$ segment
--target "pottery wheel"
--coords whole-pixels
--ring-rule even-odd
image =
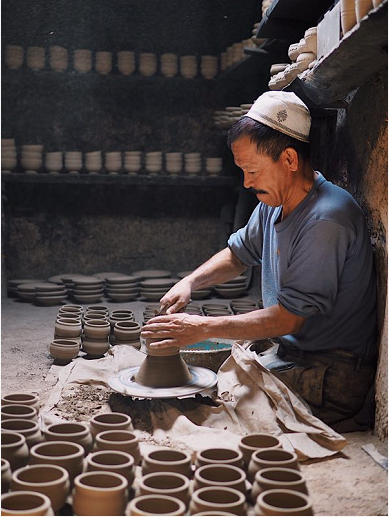
[[[178,398],[193,395],[202,391],[213,388],[217,383],[217,376],[215,372],[206,368],[187,365],[192,378],[189,383],[179,387],[163,388],[154,388],[142,385],[138,383],[134,380],[136,374],[140,366],[133,367],[119,371],[118,373],[110,378],[109,384],[112,389],[122,394],[140,398]]]

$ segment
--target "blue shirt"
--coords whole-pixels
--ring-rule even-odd
[[[373,253],[364,214],[352,196],[345,190],[330,183],[319,172],[311,190],[303,200],[289,215],[286,219],[281,221],[282,207],[270,207],[260,202],[254,210],[246,226],[230,236],[228,245],[232,252],[247,266],[262,265],[262,293],[264,308],[279,303],[292,313],[307,318],[299,332],[292,335],[278,336],[286,344],[304,350],[328,350],[339,348],[361,354],[374,354],[376,345],[376,285],[373,264]]]

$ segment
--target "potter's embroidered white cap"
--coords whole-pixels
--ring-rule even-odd
[[[261,95],[255,102],[246,115],[247,116],[261,123],[303,142],[309,142],[309,136],[311,124],[311,117],[307,107],[293,92],[273,91],[268,91]]]

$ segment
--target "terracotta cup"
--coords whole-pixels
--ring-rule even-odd
[[[76,422],[73,423],[69,422],[70,423],[51,424],[45,429],[44,434],[46,441],[63,441],[81,444],[85,451],[85,455],[89,453],[92,449],[93,441],[91,433],[88,425],[84,423]]]
[[[246,474],[242,469],[233,465],[204,465],[196,469],[194,476],[194,490],[208,486],[219,487],[227,487],[236,489],[246,495]]]
[[[127,479],[128,487],[131,487],[134,481],[135,475],[135,462],[133,457],[128,453],[121,451],[96,451],[86,456],[86,471],[104,471],[115,472],[122,475]]]
[[[277,467],[260,470],[256,473],[251,492],[251,499],[254,503],[261,492],[268,490],[273,489],[285,489],[292,490],[308,494],[305,478],[299,470]]]
[[[144,495],[167,495],[179,499],[187,506],[189,503],[189,491],[190,483],[188,477],[177,472],[154,472],[141,477],[138,482],[137,495],[141,496]]]
[[[55,465],[30,465],[21,468],[15,471],[12,476],[11,487],[13,491],[23,491],[23,490],[35,492],[46,495],[51,501],[52,508],[56,512],[61,509],[64,505],[70,489],[69,476],[67,471],[62,467]]]
[[[252,454],[248,469],[248,479],[253,484],[256,473],[257,472],[266,468],[275,467],[280,467],[291,468],[299,471],[299,465],[296,453],[287,451],[282,449],[269,449],[267,450],[257,450]]]
[[[39,396],[35,393],[26,393],[13,393],[5,395],[1,398],[1,405],[20,404],[34,407],[38,413],[39,411]]]
[[[255,515],[273,516],[310,516],[314,515],[311,502],[307,495],[299,492],[283,489],[272,489],[261,493],[258,497],[254,510]]]
[[[54,514],[50,499],[45,495],[31,491],[18,491],[14,492],[10,492],[2,495],[1,502],[1,516],[14,516],[16,515],[21,516],[53,516]]]
[[[71,486],[75,477],[83,471],[84,448],[80,444],[63,441],[53,441],[51,442],[43,442],[32,447],[30,451],[30,464],[33,465],[39,464],[54,465],[58,465],[64,467],[68,472]]]
[[[10,463],[11,469],[13,471],[27,464],[29,459],[29,452],[25,437],[18,433],[10,431],[1,431],[1,457],[5,459]]]
[[[127,488],[128,483],[125,477],[119,474],[112,472],[105,471],[103,472],[86,472],[77,476],[74,481],[73,500],[73,509],[76,515],[81,516],[92,516],[123,515],[126,507],[128,492]]]
[[[133,429],[131,417],[123,413],[117,412],[110,413],[103,413],[93,416],[90,421],[90,428],[93,438],[95,438],[97,434],[103,431],[112,430],[127,430],[132,431]]]
[[[12,475],[11,468],[9,461],[4,458],[1,458],[1,492],[2,494],[8,492],[9,489],[11,484],[11,479]]]
[[[10,419],[23,419],[37,421],[37,411],[32,406],[28,406],[20,404],[9,404],[1,407],[1,420]]]
[[[161,448],[149,452],[144,455],[142,461],[142,470],[143,476],[152,472],[177,472],[191,478],[191,457],[189,453],[181,451],[166,448]]]
[[[180,516],[185,515],[185,505],[180,499],[165,495],[142,495],[131,500],[126,509],[126,516],[151,516],[160,515],[167,516],[171,515]]]
[[[205,487],[196,490],[193,492],[189,508],[189,511],[191,515],[197,512],[206,511],[210,514],[214,511],[225,511],[230,512],[236,515],[245,515],[246,511],[245,496],[239,491],[233,488],[221,487]]]
[[[133,456],[136,466],[141,462],[141,456],[139,442],[135,434],[130,431],[124,430],[120,430],[116,431],[104,431],[97,434],[95,440],[95,450],[116,450],[125,452]]]
[[[265,433],[254,433],[242,437],[239,444],[239,448],[243,455],[243,459],[245,467],[247,468],[251,458],[252,453],[256,451],[256,450],[265,449],[281,448],[281,443],[279,439],[275,436],[271,434]]]
[[[39,427],[38,423],[32,420],[20,419],[9,419],[1,421],[1,431],[11,431],[16,432],[21,434],[25,437],[27,445],[30,449],[34,445],[43,441],[43,437]]]
[[[234,465],[238,467],[242,467],[243,461],[243,456],[241,451],[233,449],[227,448],[207,448],[197,452],[195,463],[196,467],[200,467],[207,464],[229,464]]]

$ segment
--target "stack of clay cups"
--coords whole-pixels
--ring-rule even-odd
[[[200,173],[201,171],[202,164],[201,163],[201,153],[197,152],[192,152],[194,153],[186,153],[184,156],[185,161],[184,165],[184,169],[186,173],[195,175]]]
[[[55,324],[54,340],[51,342],[49,352],[58,364],[66,364],[76,357],[77,357],[80,349],[82,328],[81,318],[80,313],[75,311],[69,312],[61,312],[62,308],[60,308]]]
[[[60,276],[62,282],[65,286],[67,290],[68,294],[68,296],[72,296],[73,294],[74,286],[74,282],[73,278],[76,276],[72,274],[64,274]]]
[[[184,56],[180,56],[180,70],[181,74],[184,78],[191,79],[196,77],[197,75],[197,60],[196,56],[192,55],[188,55]]]
[[[207,157],[206,160],[205,168],[207,172],[211,175],[215,175],[219,174],[222,170],[222,158],[216,157]]]
[[[157,58],[155,54],[151,53],[141,53],[139,56],[139,70],[142,76],[152,76],[156,74],[157,68]]]
[[[74,70],[80,73],[87,73],[91,71],[92,67],[92,51],[87,49],[78,49],[74,50],[73,59]]]
[[[201,75],[206,79],[212,79],[216,77],[218,69],[218,60],[216,56],[207,55],[203,55],[202,57],[201,55]]]
[[[83,344],[83,349],[89,357],[94,358],[102,357],[108,350],[110,345],[109,341],[110,329],[110,322],[106,319],[86,319],[84,323]]]
[[[83,163],[82,162],[82,153],[78,151],[68,151],[66,152],[65,153],[65,169],[71,174],[78,174],[79,172],[82,168]]]
[[[63,153],[60,151],[52,151],[50,152],[46,152],[45,155],[45,167],[47,171],[51,174],[57,174],[62,170],[63,166]]]
[[[146,152],[145,155],[145,167],[146,171],[153,175],[158,174],[156,173],[161,172],[162,166],[162,152],[158,151],[154,151],[156,152]]]
[[[106,75],[110,73],[112,69],[112,52],[106,51],[97,51],[96,54],[95,58],[96,60],[95,64],[95,68],[97,72],[103,75]]]
[[[85,153],[85,169],[87,170],[89,174],[96,174],[100,172],[102,167],[102,155],[101,151],[91,151],[93,152],[89,152]]]
[[[16,168],[17,162],[17,153],[14,139],[1,139],[1,170],[4,172],[10,172]]]
[[[114,450],[126,452],[134,458],[135,465],[139,465],[141,458],[141,454],[139,445],[139,441],[135,434],[130,430],[131,426],[127,429],[114,429],[99,431],[95,436],[94,448],[96,451],[103,450]]]
[[[90,430],[97,449],[101,450],[104,447],[99,447],[96,439],[99,434],[103,432],[110,431],[116,432],[117,431],[128,431],[132,432],[134,430],[133,428],[132,421],[130,416],[124,413],[118,412],[108,412],[106,413],[101,413],[93,416],[90,421]],[[119,448],[113,450],[124,450]]]
[[[57,72],[63,72],[67,69],[68,65],[68,53],[67,49],[60,46],[51,46],[49,53],[49,62],[51,69]]]
[[[141,163],[141,155],[142,155],[141,151],[125,151],[124,156],[124,168],[126,172],[130,175],[134,175],[138,173],[141,169],[142,164]]]
[[[24,169],[26,173],[30,173],[35,174],[41,168],[42,164],[42,157],[43,145],[39,144],[28,144],[26,145],[22,145],[21,156],[21,164]]]
[[[115,323],[113,331],[114,331],[114,339],[115,345],[126,345],[133,346],[138,349],[141,347],[140,336],[141,329],[140,324],[134,321],[119,321]]]
[[[115,151],[111,152],[106,152],[105,155],[105,168],[108,172],[110,174],[118,174],[120,171],[122,167],[122,159],[121,152]]]
[[[134,73],[135,69],[135,53],[132,51],[119,51],[117,54],[117,58],[118,68],[119,72],[124,75],[130,75]]]
[[[161,70],[162,74],[166,77],[173,77],[177,75],[178,71],[178,59],[176,54],[170,53],[166,53],[161,55]]]
[[[167,152],[169,153],[165,153],[165,164],[166,170],[169,174],[176,175],[182,171],[183,162],[182,153],[180,152]]]
[[[104,288],[104,281],[99,278],[91,276],[90,277],[86,276],[82,277],[75,277],[74,281],[74,285],[73,296],[75,300],[81,303],[96,303],[100,301],[103,294]]]
[[[120,309],[120,310],[112,310],[109,316],[109,320],[111,328],[110,333],[110,341],[113,346],[115,343],[114,327],[116,322],[129,321],[135,321],[134,314],[131,310]]]
[[[22,66],[23,62],[24,52],[23,47],[15,45],[6,45],[5,47],[4,60],[7,67],[11,69],[18,69]]]
[[[140,278],[133,276],[121,275],[123,276],[117,275],[117,276],[109,278],[106,281],[105,287],[107,296],[115,301],[121,302],[133,300],[138,296],[139,292],[139,284]]]
[[[45,69],[45,49],[42,47],[32,46],[27,48],[27,55],[26,59],[27,65],[30,69],[36,72]]]

